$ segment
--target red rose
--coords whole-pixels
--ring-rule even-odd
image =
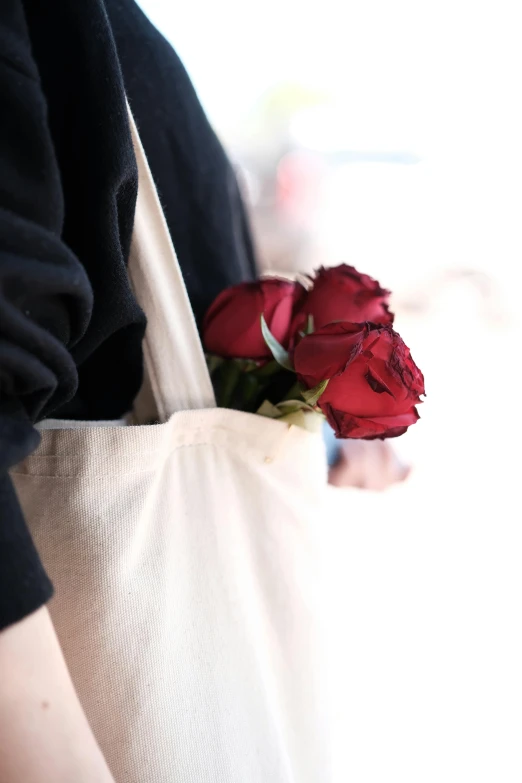
[[[412,359],[409,350],[399,335],[389,326],[379,326],[368,323],[360,324],[342,322],[330,324],[301,340],[294,352],[294,365],[300,381],[308,388],[312,388],[326,379],[330,380],[318,403],[338,437],[372,439],[399,436],[419,418],[415,405],[421,402],[420,396],[424,394],[424,377]]]
[[[275,278],[267,278],[256,282],[240,284],[224,290],[216,299],[206,314],[203,325],[203,340],[206,351],[224,358],[241,358],[257,360],[271,359],[272,355],[262,336],[260,318],[262,314],[272,334],[284,348],[288,348],[291,336],[291,327],[295,314],[296,306],[306,291],[299,283]]]
[[[390,292],[380,287],[379,283],[369,276],[358,272],[354,267],[344,264],[331,268],[322,268],[317,271],[313,280],[313,287],[307,294],[299,310],[297,329],[301,328],[306,321],[308,315],[312,315],[314,320],[314,328],[318,329],[327,324],[338,321],[347,321],[358,323],[367,321],[380,324],[392,324],[394,317],[388,308]]]

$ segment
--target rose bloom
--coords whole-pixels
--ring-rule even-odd
[[[298,283],[276,278],[266,278],[255,282],[239,284],[223,291],[216,299],[206,314],[203,324],[203,341],[206,351],[224,358],[240,358],[256,360],[271,360],[272,355],[263,338],[260,319],[262,314],[272,334],[284,348],[288,348],[293,333],[291,329],[297,306],[306,290]]]
[[[313,315],[314,329],[318,329],[327,324],[338,321],[348,321],[358,323],[366,321],[382,324],[393,324],[394,317],[388,308],[390,292],[380,286],[378,282],[369,276],[358,272],[354,267],[344,264],[335,267],[318,269],[312,281],[314,285],[304,298],[298,312],[296,328],[301,328],[306,322],[308,315]]]
[[[300,380],[309,390],[327,379],[331,379],[317,403],[339,438],[386,438],[402,435],[419,417],[415,405],[423,401],[419,398],[425,393],[423,375],[414,363],[409,350],[399,335],[390,327],[367,323],[338,322],[330,324],[303,338],[296,347],[294,354],[294,364]]]

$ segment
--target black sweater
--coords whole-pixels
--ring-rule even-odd
[[[254,260],[247,223],[233,171],[205,117],[187,75],[175,53],[132,0],[0,0],[0,628],[20,619],[46,602],[52,590],[30,539],[7,471],[35,449],[39,438],[32,424],[47,416],[96,420],[117,418],[129,410],[141,383],[141,343],[146,323],[130,288],[126,271],[137,189],[137,172],[126,115],[125,91],[129,99],[152,170],[198,322],[220,289],[254,275]]]

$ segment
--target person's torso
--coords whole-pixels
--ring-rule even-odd
[[[65,207],[63,239],[84,265],[94,292],[94,308],[88,330],[72,351],[79,369],[79,390],[74,400],[55,414],[61,417],[95,419],[116,418],[127,411],[141,384],[141,345],[145,322],[130,288],[126,272],[137,188],[136,166],[126,116],[125,93],[132,108],[149,161],[197,320],[222,288],[253,276],[255,270],[249,233],[233,170],[206,118],[187,75],[175,52],[132,0],[56,0],[42,5],[38,0],[25,0],[24,5],[34,54],[47,103],[49,122],[62,182]]]

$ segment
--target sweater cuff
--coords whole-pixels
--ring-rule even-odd
[[[27,527],[10,477],[3,474],[0,478],[0,630],[21,620],[41,607],[50,599],[53,593],[52,585],[46,574],[37,551]]]

